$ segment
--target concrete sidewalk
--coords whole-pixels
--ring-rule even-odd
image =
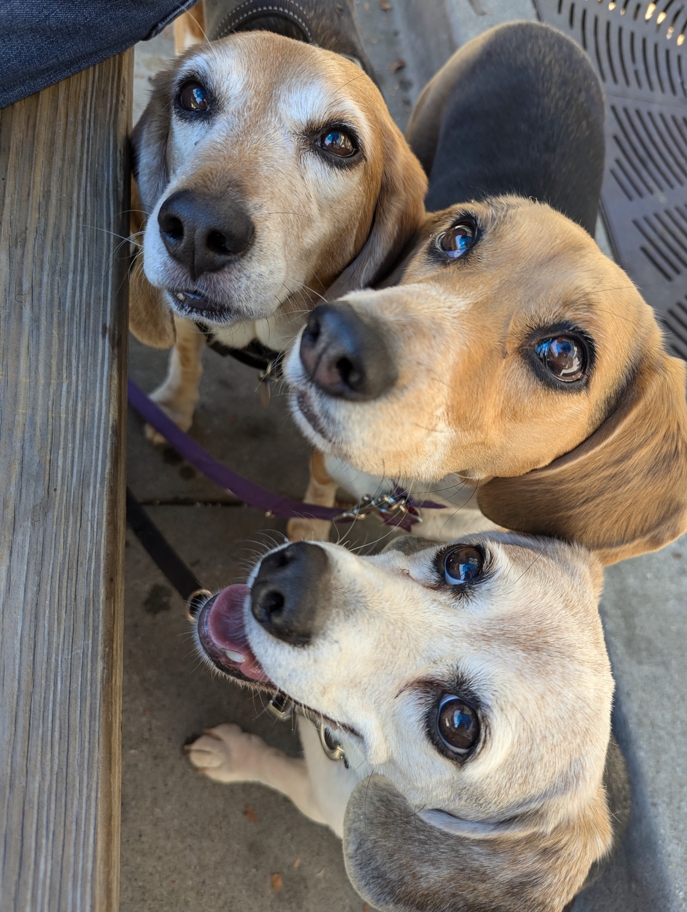
[[[197,775],[183,757],[182,745],[191,736],[214,724],[232,720],[293,755],[299,751],[295,734],[266,716],[260,702],[212,674],[195,656],[181,602],[131,534],[127,532],[127,606],[125,644],[122,912],[270,912],[362,912],[363,904],[346,879],[339,843],[329,831],[306,820],[285,798],[256,785],[219,786]],[[687,538],[660,553],[626,562],[608,571],[602,610],[617,686],[615,726],[632,774],[635,807],[621,854],[597,884],[575,902],[575,912],[676,912],[687,909],[687,786],[687,660]],[[160,528],[210,589],[243,579],[254,558],[283,533],[284,524],[241,505],[195,473],[170,450],[152,448],[144,439],[141,422],[130,414],[128,482]],[[420,88],[458,45],[499,21],[535,17],[530,0],[367,0],[355,3],[366,45],[395,120],[403,127]],[[306,484],[309,449],[288,416],[283,398],[275,397],[267,411],[258,405],[255,371],[208,351],[193,436],[226,464],[267,488],[301,498]],[[135,116],[143,109],[150,74],[156,72],[173,53],[170,29],[137,54]],[[168,355],[131,342],[130,373],[144,390],[152,390],[164,377]],[[370,519],[353,531],[357,543],[387,533]]]

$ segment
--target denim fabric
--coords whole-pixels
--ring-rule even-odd
[[[127,49],[138,41],[152,37],[186,9],[194,5],[196,0],[84,0],[0,0],[0,109]]]

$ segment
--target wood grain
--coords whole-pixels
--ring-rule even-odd
[[[114,912],[118,907],[122,602],[123,589],[126,263],[117,247],[127,231],[128,169],[126,135],[129,127],[133,52],[127,52],[0,111],[0,628],[0,908],[5,912]]]

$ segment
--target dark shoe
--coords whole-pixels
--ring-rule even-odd
[[[354,17],[353,0],[205,0],[206,27],[209,39],[218,39],[237,31],[266,30],[338,53],[351,59],[359,66],[376,82],[373,70],[364,50]]]

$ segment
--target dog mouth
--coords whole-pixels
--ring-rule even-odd
[[[277,688],[265,673],[259,661],[253,653],[249,644],[244,619],[244,606],[250,595],[250,586],[237,584],[225,588],[205,602],[196,619],[196,633],[200,647],[217,669],[232,678],[258,686],[264,690],[275,691]]]
[[[300,416],[318,436],[328,443],[332,444],[334,442],[322,419],[314,408],[311,396],[305,390],[298,390],[293,396],[293,409],[297,417]]]
[[[216,323],[223,323],[232,322],[242,316],[228,305],[219,303],[197,289],[187,289],[167,288],[166,291],[169,297],[171,305],[180,315],[196,319],[202,319]]]
[[[203,605],[196,618],[196,637],[202,651],[219,671],[230,678],[271,694],[280,694],[307,717],[360,738],[356,730],[346,724],[339,722],[320,711],[314,710],[302,702],[294,700],[268,677],[249,645],[244,618],[246,599],[250,597],[250,585],[234,584],[211,596]]]

